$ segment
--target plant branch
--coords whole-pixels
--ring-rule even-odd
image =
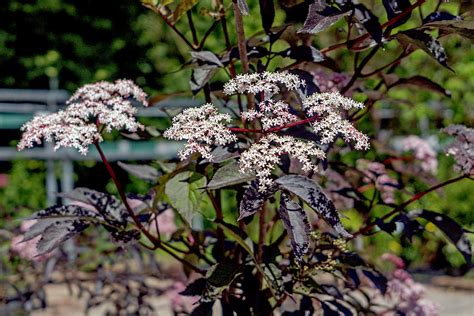
[[[309,118],[291,123],[276,127],[268,129],[268,130],[257,129],[237,128],[229,128],[230,131],[237,132],[259,133],[263,133],[262,134],[275,132],[288,128],[308,123],[319,119],[321,117],[317,116],[314,116]]]
[[[366,39],[370,37],[370,33],[366,33],[348,42],[338,43],[326,48],[321,50],[321,53],[324,55],[331,51],[344,47],[347,45],[349,45],[355,49],[357,49],[356,45],[362,42]],[[384,29],[391,26],[410,13],[419,6],[420,6],[427,0],[419,0],[401,13],[381,25],[381,28]]]
[[[416,194],[408,200],[404,202],[382,217],[379,220],[383,221],[403,210],[409,205],[414,202],[420,199],[427,194],[443,187],[459,181],[466,178],[470,178],[466,175],[464,175],[454,178],[453,178],[438,184],[426,190]],[[362,235],[367,233],[377,225],[375,221],[373,221],[353,234],[353,238],[359,235]]]

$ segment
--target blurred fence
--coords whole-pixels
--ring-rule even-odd
[[[100,157],[96,151],[92,149],[89,154],[85,156],[72,149],[61,149],[55,152],[51,143],[46,143],[42,146],[18,152],[15,147],[0,146],[0,161],[8,161],[20,159],[37,159],[46,161],[46,188],[48,206],[56,202],[57,192],[66,192],[74,189],[74,161],[94,160],[99,161]],[[23,124],[37,114],[54,112],[62,108],[69,97],[69,93],[64,90],[38,90],[16,89],[0,89],[0,133],[6,130],[19,130]],[[110,161],[118,161],[167,159],[176,155],[179,143],[162,140],[158,141],[144,141],[120,140],[115,142],[104,142],[101,146],[105,154]],[[183,107],[194,106],[201,104],[199,100],[183,99],[176,99],[159,102],[148,108],[139,107],[138,117],[166,117],[164,109],[177,110]],[[61,175],[58,187],[55,171],[58,164],[61,168]]]

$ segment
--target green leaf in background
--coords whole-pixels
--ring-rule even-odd
[[[188,180],[192,177],[193,173],[189,171],[185,171],[176,175],[166,183],[165,192],[170,201],[172,206],[176,209],[186,223],[187,222],[190,226],[193,216],[199,211],[199,207],[202,199],[202,189],[206,184],[206,179],[203,177],[189,184]]]
[[[178,23],[177,22],[181,17],[185,15],[187,11],[191,10],[199,1],[200,0],[182,0],[177,6],[173,13],[173,19],[174,23]]]
[[[244,174],[240,172],[238,163],[235,160],[230,163],[225,165],[217,170],[212,179],[208,184],[207,189],[216,189],[241,183],[253,180],[255,177],[254,175]]]

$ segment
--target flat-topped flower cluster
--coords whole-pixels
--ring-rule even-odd
[[[256,95],[259,99],[255,109],[249,109],[240,113],[241,120],[258,122],[263,129],[257,131],[253,130],[239,129],[240,132],[256,132],[263,135],[250,145],[248,149],[242,153],[239,162],[241,173],[255,173],[259,182],[259,188],[262,192],[272,184],[271,174],[276,165],[280,163],[281,156],[285,154],[301,163],[301,169],[306,172],[317,170],[317,163],[313,160],[322,160],[326,158],[325,152],[318,148],[315,143],[287,135],[283,136],[277,135],[278,131],[292,126],[310,122],[314,133],[319,136],[321,144],[328,144],[335,141],[338,136],[342,136],[345,141],[353,142],[356,149],[369,149],[369,138],[354,127],[348,120],[343,118],[345,110],[364,108],[362,104],[341,95],[337,92],[317,93],[305,98],[302,103],[302,109],[306,115],[307,119],[301,120],[284,100],[275,98],[284,89],[291,91],[304,86],[304,82],[296,75],[287,72],[240,74],[224,85],[224,94],[231,95],[239,93]],[[165,132],[164,136],[170,139],[179,140],[187,140],[185,147],[179,154],[182,160],[197,152],[210,161],[214,160],[211,153],[214,146],[223,146],[237,141],[237,138],[225,124],[232,122],[229,114],[221,114],[212,104],[206,104],[200,107],[187,109],[173,119],[172,126]]]
[[[143,127],[135,118],[137,108],[132,105],[131,98],[136,100],[147,106],[147,96],[142,89],[129,80],[118,80],[114,83],[102,82],[86,85],[78,89],[68,101],[66,109],[55,113],[37,116],[22,126],[23,135],[18,145],[19,150],[33,147],[35,143],[40,145],[43,139],[48,142],[55,142],[55,150],[61,147],[70,147],[75,148],[83,155],[87,154],[89,145],[103,140],[101,133],[102,128],[109,133],[114,129],[135,132]]]

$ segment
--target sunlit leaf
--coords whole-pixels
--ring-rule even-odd
[[[236,161],[232,161],[232,162],[225,165],[217,170],[213,177],[206,187],[209,189],[217,189],[241,183],[250,181],[255,178],[255,176],[242,173],[241,174],[239,166]]]

